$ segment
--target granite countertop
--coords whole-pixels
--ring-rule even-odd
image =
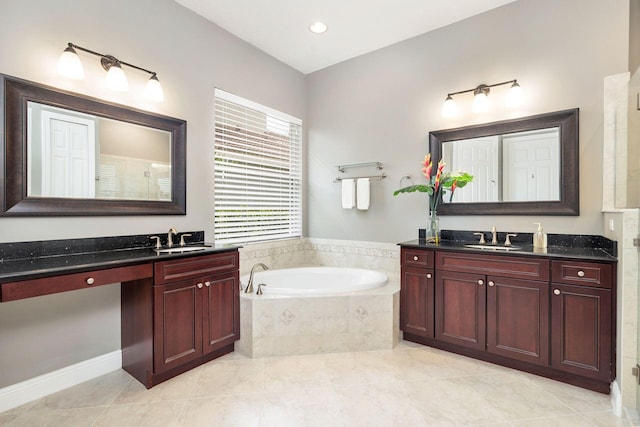
[[[478,244],[478,238],[471,232],[442,230],[442,238],[439,243],[428,243],[423,238],[400,243],[399,246],[414,248],[463,251],[478,254],[487,254],[494,255],[498,254],[512,256],[533,256],[549,258],[580,259],[599,261],[617,261],[617,243],[601,236],[579,235],[566,235],[548,234],[548,245],[546,249],[535,249],[532,244],[532,233],[521,233],[516,237],[511,239],[513,246],[519,248],[514,250],[499,250],[470,248],[465,246],[471,244]],[[498,233],[498,241],[502,243],[506,237],[506,233]],[[485,233],[485,238],[490,237],[491,233]],[[489,243],[483,246],[489,247],[493,245]]]
[[[186,246],[208,246],[202,250],[161,254],[157,253],[154,247],[149,245],[149,235],[142,236],[122,236],[114,238],[102,238],[10,243],[0,244],[0,283],[96,270],[169,260],[238,250],[238,246],[218,246],[198,240],[193,240]],[[204,237],[204,232],[200,235],[193,233],[196,239]]]

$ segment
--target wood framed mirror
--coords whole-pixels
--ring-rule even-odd
[[[0,143],[0,207],[2,216],[87,216],[130,215],[186,215],[186,121],[110,103],[5,75],[0,75],[0,99],[3,116]]]
[[[456,191],[452,200],[443,201],[438,210],[438,215],[579,215],[579,109],[566,110],[521,118],[459,128],[430,132],[429,143],[434,165],[442,158],[447,165],[444,170],[453,171],[462,170],[474,175],[474,181],[463,188]]]

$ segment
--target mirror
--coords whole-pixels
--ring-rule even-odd
[[[563,111],[486,124],[432,132],[429,135],[431,152],[434,164],[442,158],[447,165],[445,170],[454,171],[463,170],[475,176],[473,183],[456,191],[451,202],[446,201],[438,209],[438,215],[579,215],[578,114],[578,109]]]
[[[4,133],[2,152],[5,161],[0,166],[0,198],[3,216],[104,215],[127,215],[186,214],[186,121],[124,107],[7,76],[0,75]]]

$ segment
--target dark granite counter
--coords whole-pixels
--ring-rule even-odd
[[[193,235],[188,240],[188,246],[198,246],[207,245],[206,249],[189,252],[177,252],[166,254],[157,254],[148,235],[124,236],[97,238],[8,243],[0,244],[0,283],[95,270],[182,258],[206,254],[236,251],[238,246],[218,246],[204,242],[204,232],[187,232]],[[166,233],[160,234],[162,243],[166,245]]]
[[[548,247],[544,249],[534,249],[532,243],[532,233],[520,233],[515,237],[511,238],[512,245],[520,249],[510,250],[480,249],[467,247],[466,245],[478,243],[478,238],[470,231],[456,231],[442,230],[442,238],[439,243],[429,243],[423,239],[418,239],[400,243],[400,246],[412,248],[464,251],[472,253],[499,254],[513,256],[533,256],[549,258],[580,259],[586,259],[596,261],[617,261],[617,242],[600,236],[584,235],[566,235],[548,234]],[[502,244],[506,237],[506,233],[498,233],[498,241]],[[491,233],[485,232],[485,239],[491,241]],[[489,242],[485,247],[492,247]]]

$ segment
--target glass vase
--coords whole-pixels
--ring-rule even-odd
[[[440,237],[439,218],[436,211],[430,211],[428,215],[426,227],[426,233],[425,237],[428,242],[438,243],[440,241]]]

